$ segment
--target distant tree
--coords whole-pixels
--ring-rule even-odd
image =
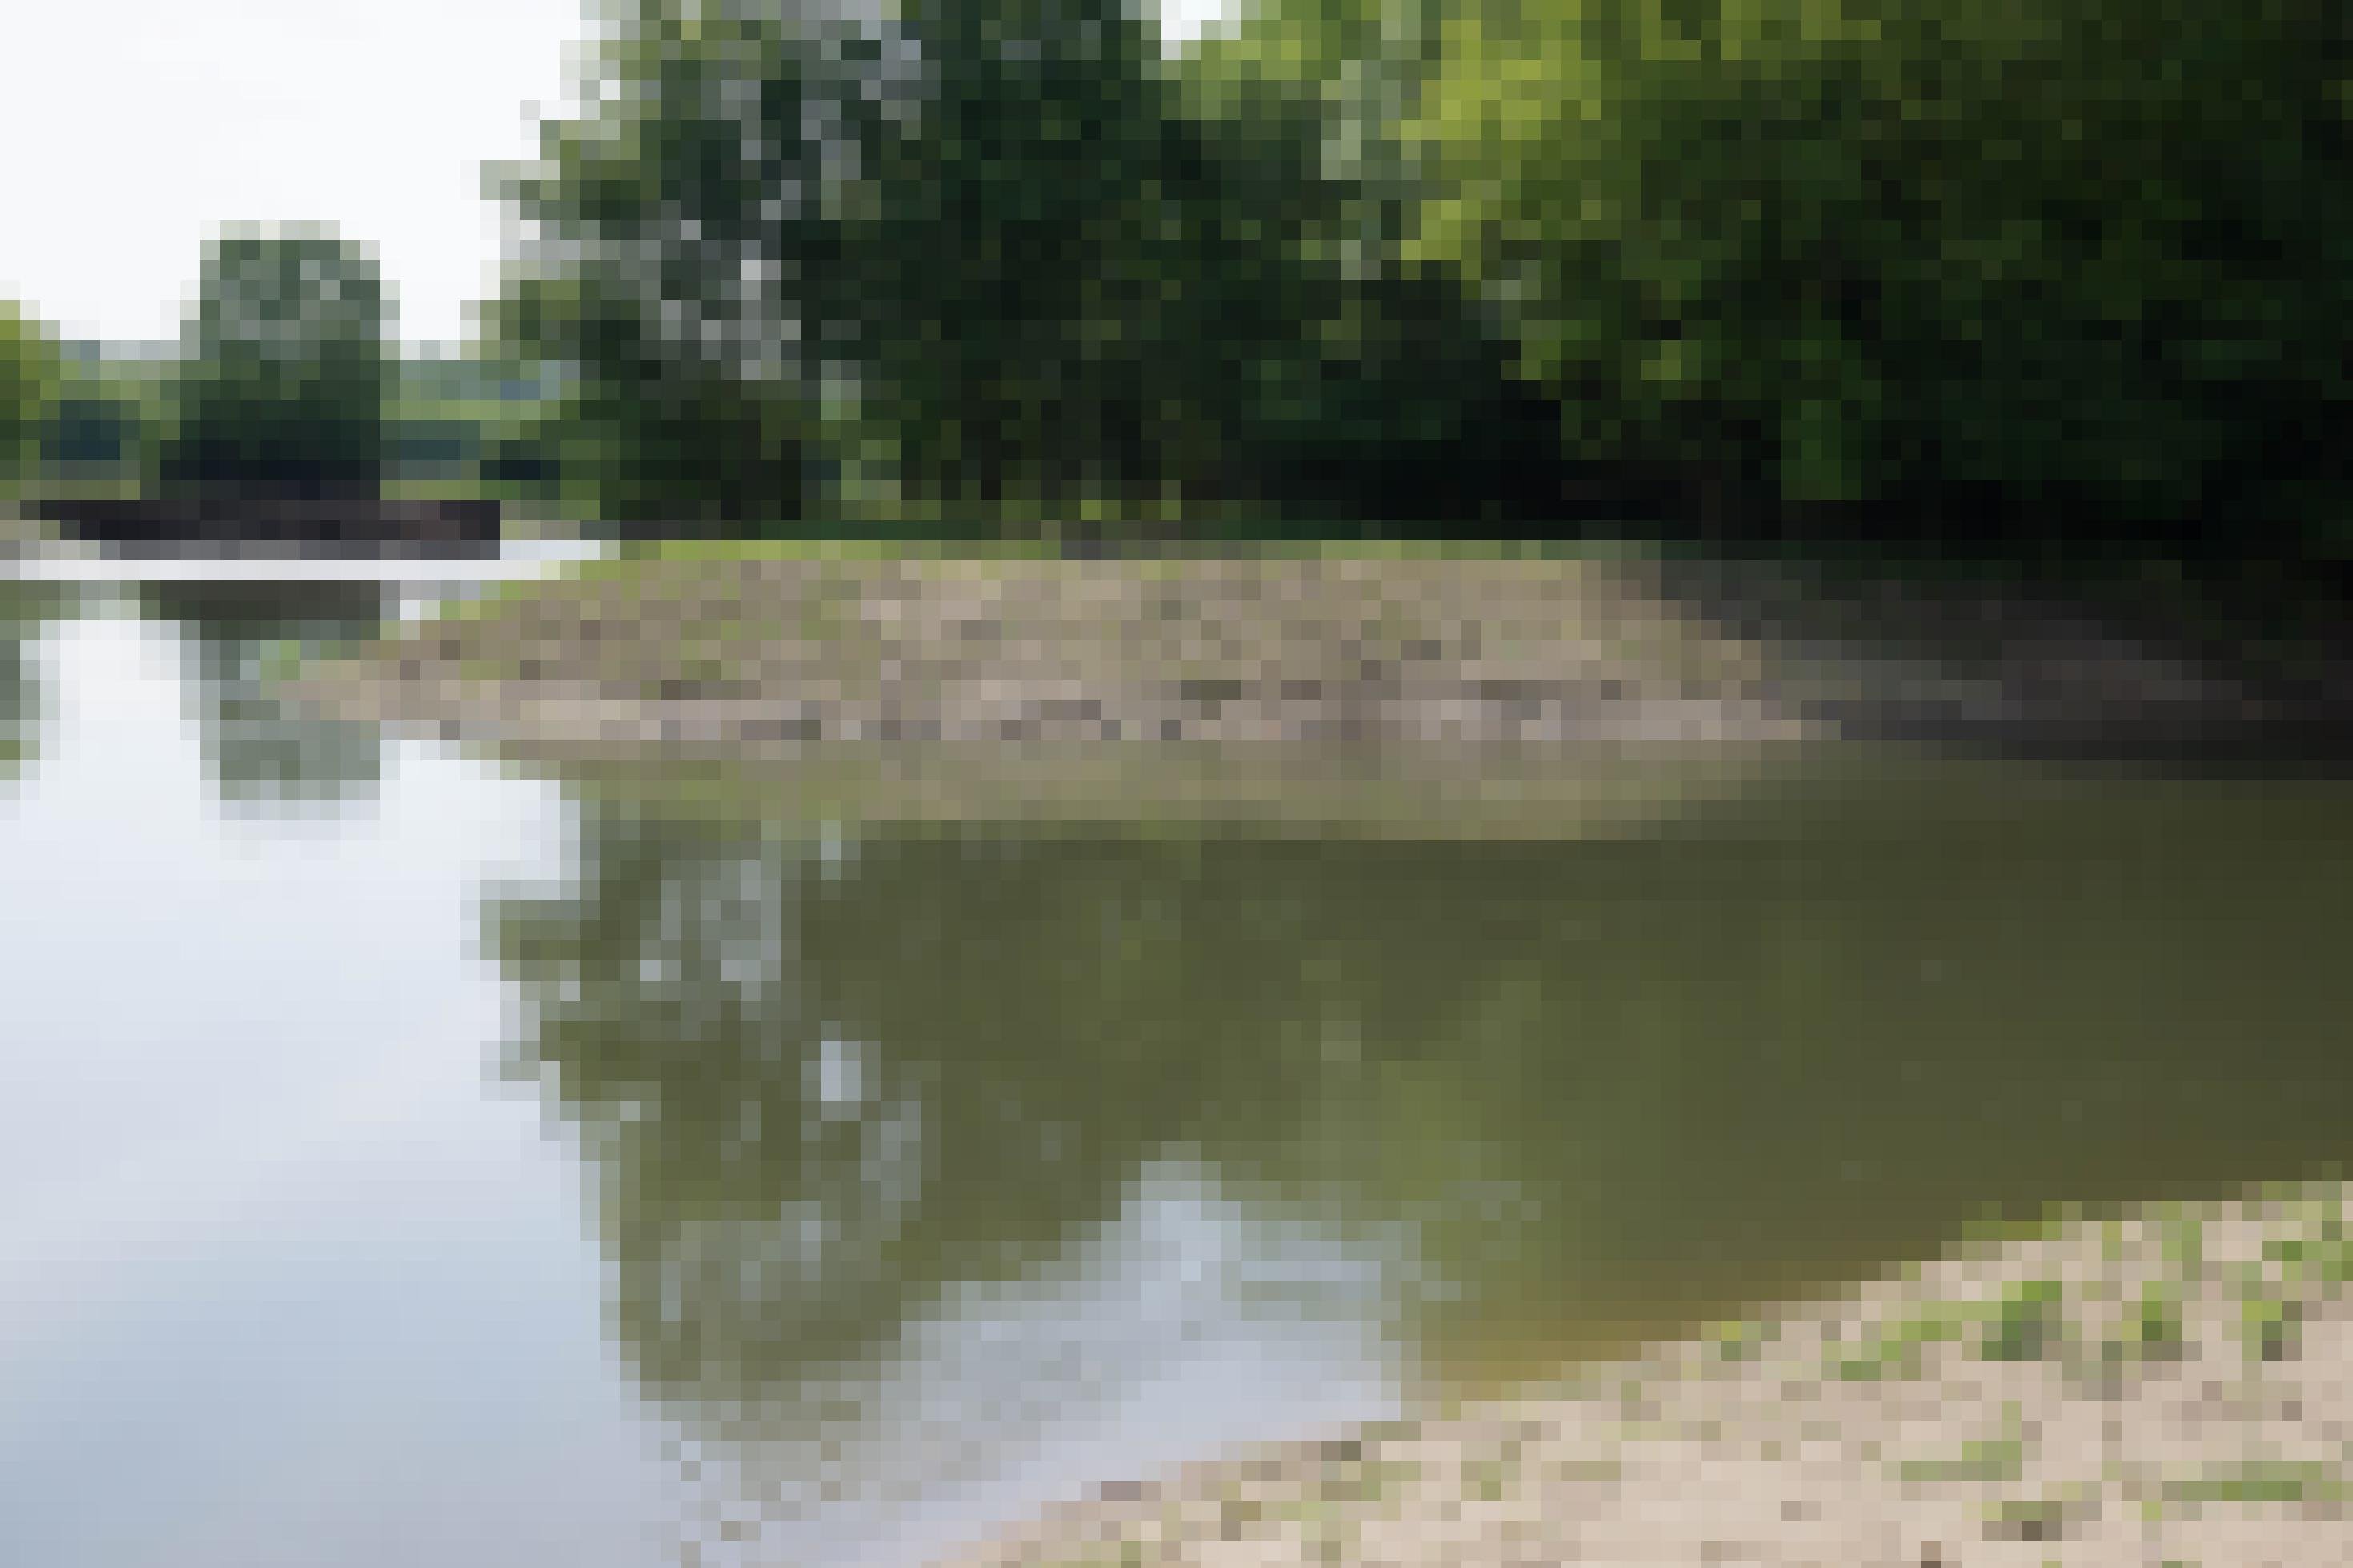
[[[55,335],[43,324],[26,316],[14,305],[0,301],[0,483],[20,482],[37,460],[41,433],[61,377],[61,362]]]
[[[52,405],[45,436],[45,457],[65,473],[100,472],[136,474],[146,437],[141,404],[134,394],[100,387],[92,379],[72,382]]]
[[[224,232],[206,250],[195,309],[184,331],[183,358],[173,388],[171,426],[160,457],[159,487],[166,493],[369,497],[380,493],[387,449],[387,412],[396,364],[387,344],[389,305],[374,257],[328,228],[240,226]]]
[[[169,357],[86,340],[61,342],[61,371],[40,432],[40,457],[47,478],[69,484],[89,481],[134,485],[151,475],[164,427],[173,363]]]

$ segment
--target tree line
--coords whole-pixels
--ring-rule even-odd
[[[2347,449],[2348,23],[2322,0],[2162,6],[2134,0],[1262,0],[1230,30],[1166,58],[1150,18],[1104,0],[908,0],[888,12],[734,0],[630,0],[609,10],[578,111],[543,124],[539,156],[491,173],[528,237],[486,314],[482,353],[551,389],[500,437],[478,471],[607,522],[765,533],[902,524],[1020,530],[1083,518],[1146,531],[1642,532],[1709,539],[1817,538],[2028,552],[2343,561],[2348,549]],[[360,301],[381,297],[366,272],[280,236],[276,258],[214,256],[184,353],[182,423],[216,405],[299,440],[181,439],[184,474],[269,449],[289,482],[365,481],[378,373],[326,344],[360,342],[366,310],[280,312],[321,356],[301,377],[234,333],[214,304],[272,268],[295,295],[337,268]]]

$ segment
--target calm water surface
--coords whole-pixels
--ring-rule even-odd
[[[1282,836],[879,830],[642,804],[278,706],[260,674],[285,646],[360,635],[421,601],[413,585],[209,581],[0,595],[0,1563],[78,1568],[909,1563],[1041,1501],[1218,1447],[1389,1412],[1430,1387],[1489,1386],[1939,1248],[1974,1219],[2341,1171],[2353,1138],[2353,784],[1959,765],[1833,765],[1600,838],[1474,844]]]

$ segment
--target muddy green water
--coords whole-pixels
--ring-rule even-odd
[[[726,808],[649,807],[373,729],[309,720],[275,703],[261,672],[285,642],[361,635],[402,605],[396,586],[213,584],[9,596],[0,647],[0,1562],[90,1568],[908,1563],[1050,1499],[1218,1447],[1389,1412],[1428,1390],[1491,1385],[1938,1250],[1978,1218],[2344,1172],[2353,1141],[2353,781],[1832,757],[1599,836],[1440,843],[1401,836],[831,827]]]

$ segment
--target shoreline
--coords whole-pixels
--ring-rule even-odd
[[[938,1561],[938,1568],[1082,1568],[1335,1563],[1373,1568],[1654,1563],[1840,1568],[2139,1568],[2163,1563],[2242,1568],[2353,1560],[2353,1449],[2338,1419],[2353,1392],[2353,1247],[2346,1183],[2270,1187],[2222,1205],[2158,1204],[2069,1222],[2028,1239],[1968,1245],[1831,1299],[1778,1308],[1506,1398],[1433,1408],[1301,1441],[1239,1448],[1146,1480],[1113,1484]]]

